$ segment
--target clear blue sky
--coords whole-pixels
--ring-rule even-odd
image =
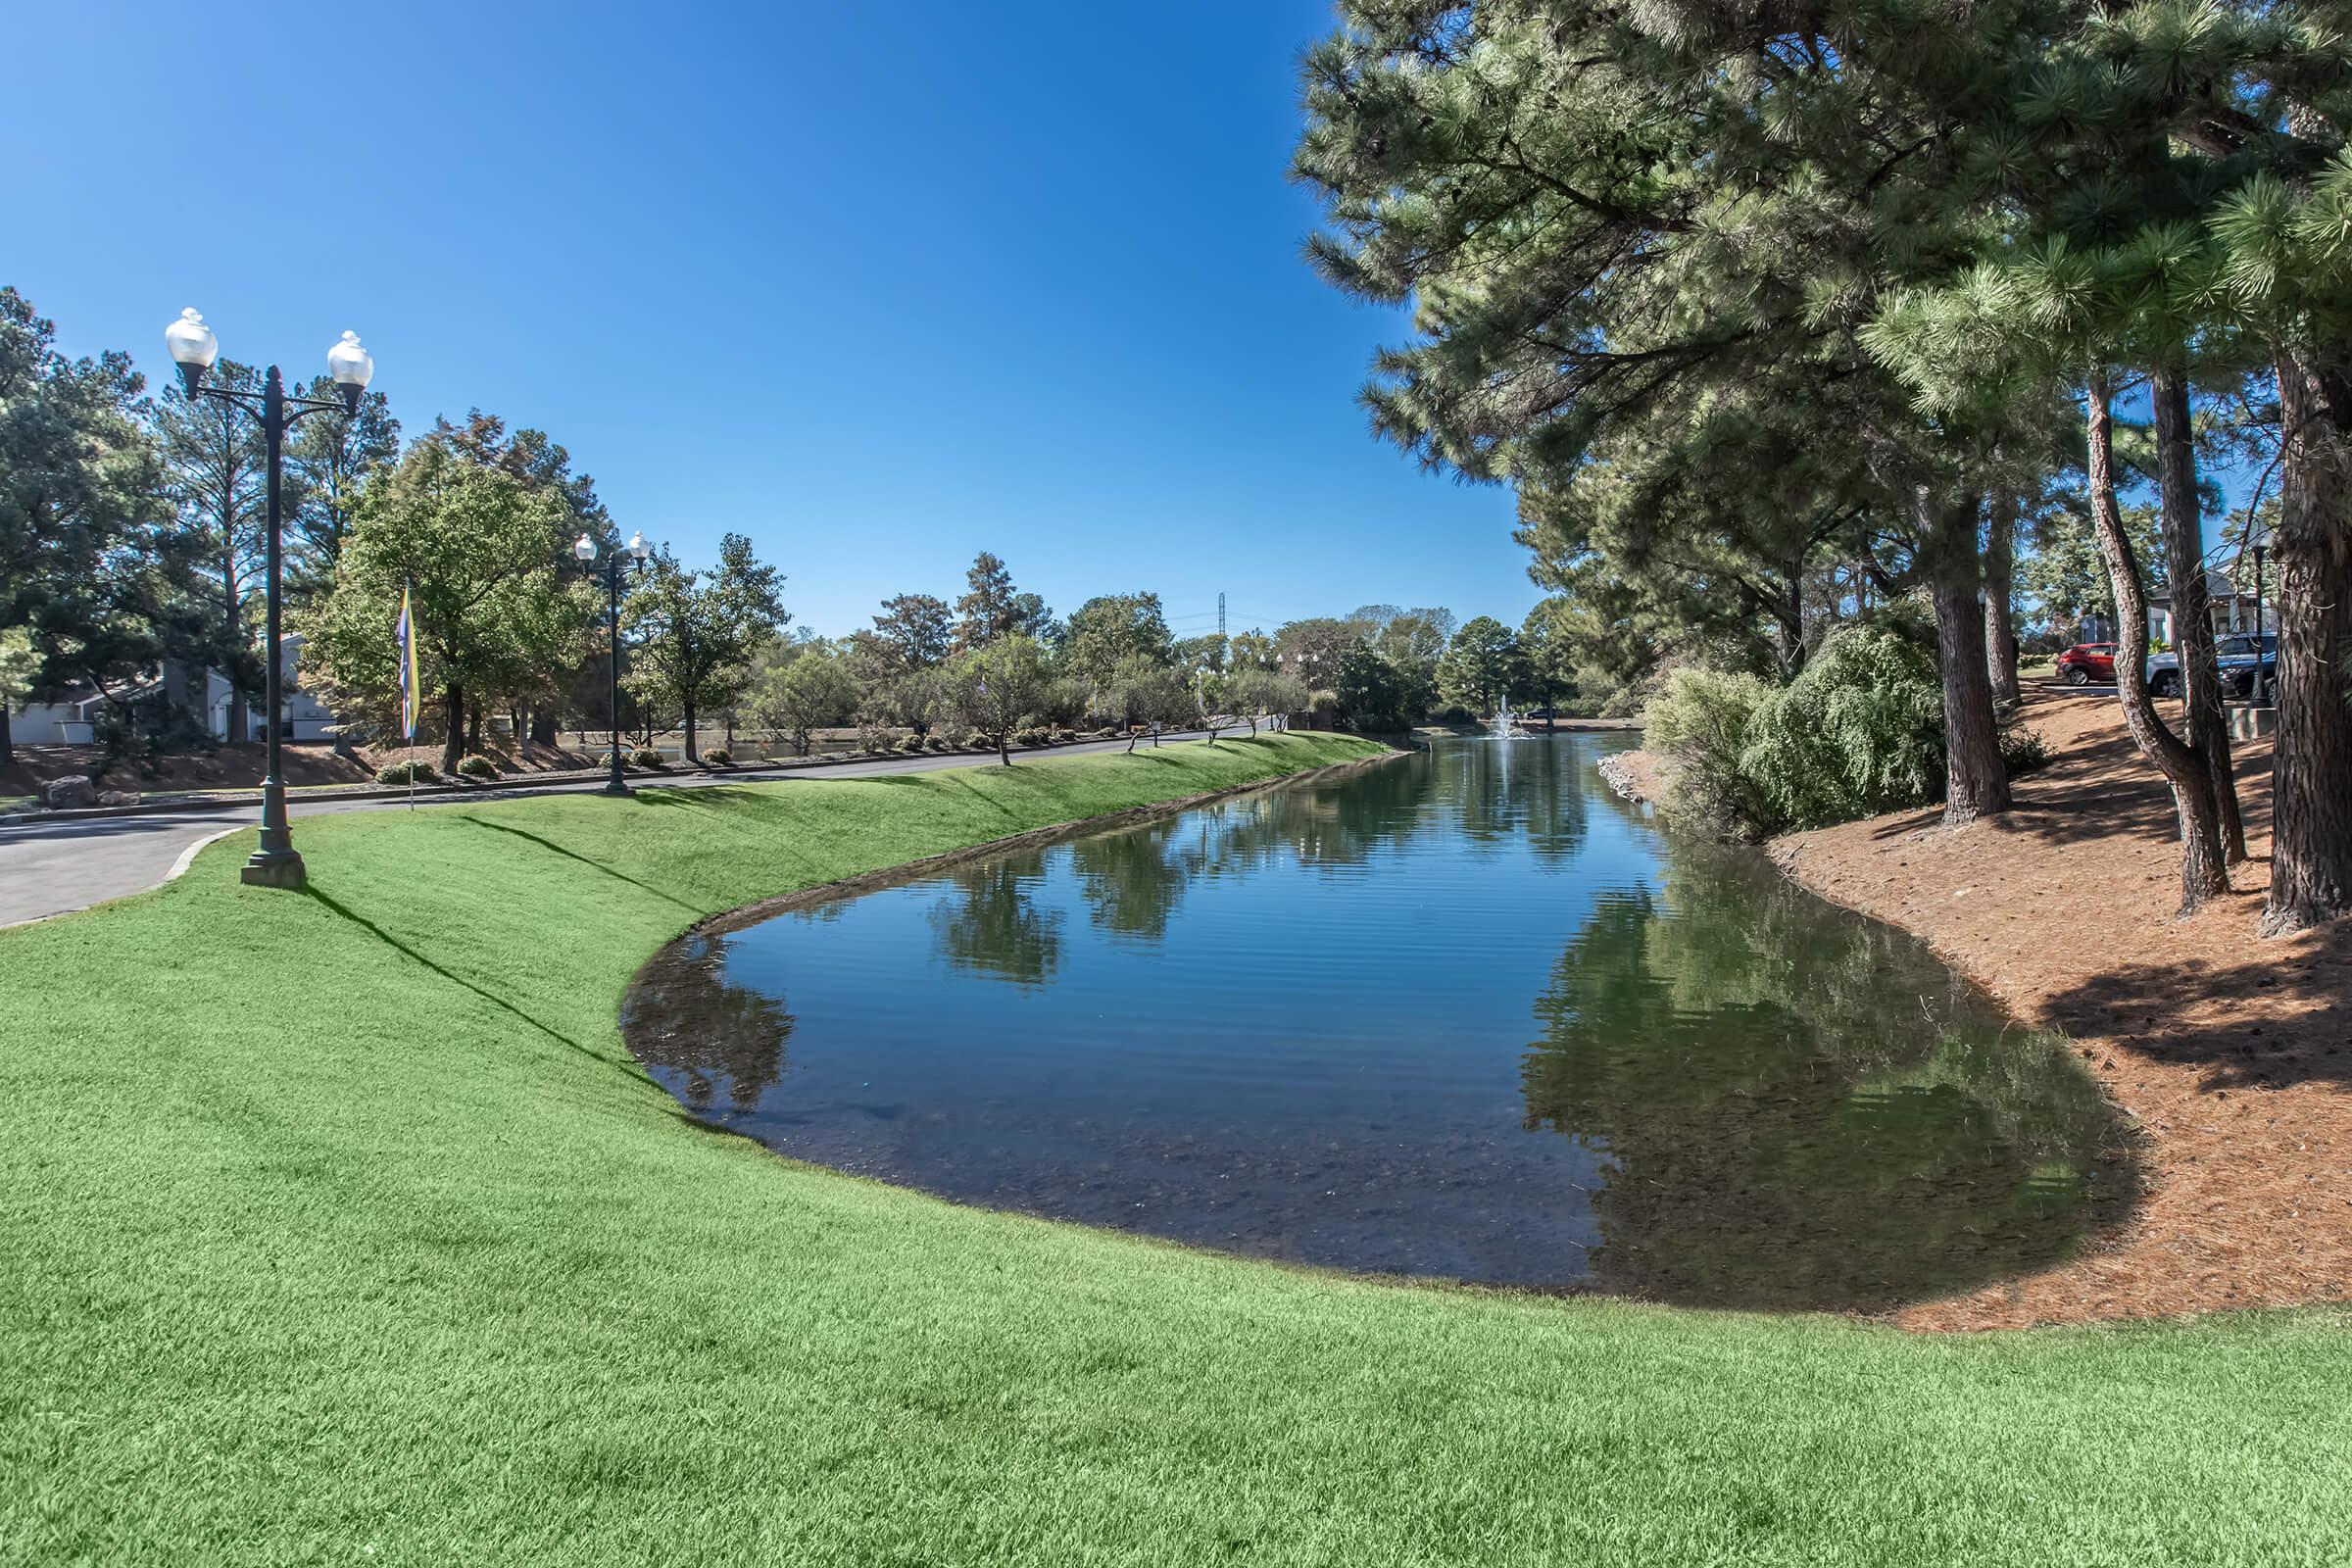
[[[124,5],[79,0],[16,8],[10,91],[0,97],[1,279],[26,292],[74,353],[128,347],[153,380],[168,369],[161,330],[185,304],[204,310],[228,355],[311,375],[342,328],[361,331],[394,410],[413,430],[476,406],[564,442],[619,520],[701,560],[733,528],[787,569],[796,615],[826,633],[850,630],[894,591],[956,592],[972,553],[990,548],[1061,612],[1096,592],[1156,588],[1181,631],[1207,630],[1222,589],[1238,628],[1382,600],[1517,619],[1535,601],[1504,491],[1426,474],[1371,435],[1354,397],[1374,344],[1402,336],[1400,318],[1340,299],[1298,258],[1315,207],[1284,174],[1297,127],[1295,57],[1331,21],[1322,0],[806,6]]]

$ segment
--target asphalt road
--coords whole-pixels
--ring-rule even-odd
[[[254,808],[170,812],[0,827],[0,927],[83,908],[147,889],[169,878],[180,858],[214,837],[254,824]],[[998,764],[993,757],[925,755],[818,765],[776,776],[784,780],[851,778]],[[471,792],[459,799],[437,797],[418,810],[534,795],[596,792],[601,780],[568,785]],[[296,794],[289,808],[293,816],[410,808],[404,801],[305,801]],[[661,788],[694,788],[747,781],[739,775],[688,775],[660,781]],[[1127,750],[1125,740],[1084,742],[1054,749],[1048,756],[1059,757]],[[1196,732],[1162,737],[1166,742],[1201,738]]]

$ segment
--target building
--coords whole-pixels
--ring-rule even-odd
[[[2216,636],[2237,632],[2276,631],[2276,607],[2269,603],[2258,604],[2253,593],[2238,590],[2223,572],[2207,570],[2208,613]],[[2175,644],[2173,599],[2170,589],[2158,588],[2147,595],[2148,625],[2152,643],[2166,648]],[[2116,640],[2111,615],[2083,615],[2077,640],[2084,642],[2110,642]]]
[[[95,744],[97,724],[108,703],[107,697],[89,685],[47,691],[10,714],[11,739],[17,744]],[[337,721],[329,710],[296,683],[296,668],[302,638],[298,633],[281,637],[281,662],[287,712],[282,738],[297,741],[332,740]],[[234,703],[229,682],[219,671],[206,671],[204,709],[206,729],[217,740],[227,741]],[[267,738],[267,719],[257,699],[248,704],[246,734],[235,738],[256,741]],[[135,701],[155,696],[163,690],[163,676],[159,670],[144,676],[126,693],[116,693]]]

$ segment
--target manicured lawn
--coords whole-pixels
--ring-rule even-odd
[[[250,839],[225,840],[159,894],[0,936],[0,1563],[2336,1563],[2352,1558],[2352,1324],[2328,1311],[1937,1341],[1827,1318],[1770,1319],[1351,1283],[952,1205],[802,1166],[693,1123],[627,1057],[613,1025],[622,986],[645,956],[703,911],[1010,832],[1348,756],[1354,742],[1294,736],[883,780],[651,792],[633,804],[565,797],[304,820],[314,896],[245,890],[230,875]]]

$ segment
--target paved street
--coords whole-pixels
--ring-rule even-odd
[[[0,927],[90,906],[152,887],[167,878],[182,853],[224,830],[252,825],[257,808],[242,808],[0,826]],[[846,778],[998,764],[994,756],[925,755],[824,764],[779,775],[782,779]],[[533,789],[486,790],[457,798],[437,797],[418,810],[538,794],[594,792],[602,781]],[[331,812],[408,809],[404,800],[304,801],[297,795],[290,809],[296,818]],[[743,775],[696,775],[642,782],[649,787],[691,788],[745,782]],[[1060,757],[1126,750],[1125,740],[1086,742],[1055,749],[1044,756]],[[1189,734],[1163,737],[1169,742],[1200,737]]]

